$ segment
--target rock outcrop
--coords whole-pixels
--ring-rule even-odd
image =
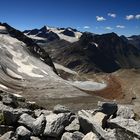
[[[17,99],[17,95],[13,95],[6,93],[2,93],[4,94],[0,94],[1,99],[0,104],[0,140],[40,140],[48,139],[51,140],[127,140],[136,140],[140,139],[140,121],[135,121],[135,116],[132,109],[126,105],[117,105],[116,103],[108,102],[98,102],[98,108],[93,110],[80,110],[74,113],[65,107],[60,105],[56,106],[53,111],[49,111],[40,107],[36,108],[31,108],[27,105],[21,106],[21,102],[24,102],[24,104],[28,104],[24,98],[20,96],[21,100]],[[8,103],[5,104],[5,97],[7,97],[8,101],[12,98],[15,102],[17,106],[12,106]],[[4,115],[8,110],[10,115]],[[11,119],[11,123],[6,121]]]

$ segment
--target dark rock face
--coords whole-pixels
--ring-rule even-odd
[[[113,102],[108,103],[104,102],[106,103],[100,102],[98,102],[98,106],[100,111],[108,115],[108,116],[116,114],[116,113],[118,109],[118,105],[115,103],[111,103]]]
[[[56,69],[55,68],[51,59],[48,54],[44,49],[40,47],[35,43],[34,42],[34,41],[26,36],[21,32],[13,28],[6,23],[0,23],[0,25],[6,27],[7,31],[10,35],[11,36],[18,39],[19,40],[25,43],[26,45],[27,43],[27,48],[33,55],[37,57],[40,57],[45,60],[43,61],[48,65],[52,67],[55,73],[57,73]]]
[[[41,32],[37,34],[38,37],[47,38],[48,42],[49,41],[59,40],[60,39],[58,35],[55,33],[51,31],[52,32]]]
[[[132,36],[128,38],[128,42],[136,47],[140,50],[140,35],[135,35],[133,36]]]
[[[23,126],[19,126],[16,130],[16,138],[19,139],[26,140],[30,140],[31,133],[28,129]]]
[[[66,29],[62,32],[61,33],[68,36],[75,37],[75,36],[74,32],[68,29]]]
[[[38,33],[38,29],[34,29],[27,34],[29,35],[33,35]],[[26,32],[27,31],[23,32],[26,33]]]
[[[113,72],[121,68],[140,68],[140,50],[139,50],[134,46],[125,42],[121,37],[117,36],[117,34],[113,33],[106,34],[100,35],[96,35],[89,33],[83,33],[79,41],[71,44],[65,42],[65,46],[62,46],[62,42],[59,41],[60,44],[59,48],[57,43],[55,42],[49,43],[45,49],[52,57],[54,61],[63,65],[69,68],[86,73],[89,72],[106,72],[108,73]],[[51,49],[52,50],[54,51],[52,53]]]

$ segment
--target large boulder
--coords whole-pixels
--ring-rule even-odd
[[[108,116],[107,118],[107,115],[101,112],[97,112],[93,117],[93,121],[95,122],[100,126],[104,128],[105,128]]]
[[[18,107],[18,103],[16,99],[17,98],[13,98],[15,97],[11,94],[3,94],[2,97],[2,101],[4,105],[7,105],[15,108]]]
[[[35,135],[39,135],[43,133],[45,128],[46,122],[45,116],[43,114],[41,115],[34,121],[33,126],[34,126],[32,130],[33,130],[33,134]]]
[[[79,121],[77,117],[69,124],[69,125],[65,127],[65,130],[69,132],[79,131],[80,127]]]
[[[135,115],[133,110],[132,106],[128,105],[118,105],[118,107],[117,116],[127,119],[133,119]]]
[[[20,119],[18,121],[19,124],[24,126],[28,128],[30,130],[31,130],[34,135],[41,135],[39,134],[43,133],[45,127],[46,121],[46,120],[43,114],[36,119],[35,119],[31,116],[27,114],[22,114],[20,117]]]
[[[1,136],[0,135],[0,140],[12,140],[13,136],[14,136],[14,132],[12,131],[10,131],[6,133]]]
[[[21,108],[13,109],[13,108],[3,104],[4,103],[0,102],[0,113],[4,114],[3,115],[4,120],[7,126],[8,125],[15,125],[16,124],[18,119],[19,119],[20,115],[24,113],[32,114],[33,112],[30,110],[25,108]]]
[[[101,125],[98,121],[98,119],[95,120],[94,117],[94,115],[84,110],[82,110],[78,112],[79,119],[81,130],[84,134],[88,134],[86,133],[92,132],[96,134],[99,139],[114,140],[116,139],[114,133],[109,133],[103,129]]]
[[[69,132],[65,132],[62,136],[61,140],[73,140],[72,137],[73,134]]]
[[[94,122],[93,117],[93,115],[88,112],[84,110],[82,110],[78,112],[79,119],[80,125],[81,128],[84,133],[85,134],[86,134],[92,131],[93,132],[100,138],[103,138],[105,134],[105,132],[100,125],[96,122]]]
[[[32,133],[26,128],[24,126],[19,126],[16,130],[15,134],[16,132],[16,137],[17,139],[26,140],[30,140],[30,137]]]
[[[82,140],[99,140],[99,139],[95,133],[91,132],[90,132],[86,134]]]
[[[84,134],[78,131],[75,131],[73,134],[72,138],[74,139],[72,140],[82,140],[82,139],[84,136]]]
[[[116,115],[116,113],[118,109],[118,107],[116,103],[112,102],[100,102],[99,100],[98,104],[99,110],[100,111],[108,115],[108,116],[112,115]]]
[[[12,126],[0,125],[0,135],[2,135],[9,131],[14,131],[14,128]]]
[[[135,138],[140,139],[140,122],[138,122],[132,119],[126,119],[121,117],[117,117],[117,118],[112,119],[108,121],[108,124],[110,128],[116,129],[116,134],[119,140],[119,138],[124,138],[126,139],[129,138],[129,139],[131,138]]]
[[[62,134],[65,128],[69,123],[69,119],[71,114],[70,113],[66,114],[65,113],[61,113],[59,114],[51,114],[47,116],[46,117],[46,126],[44,132],[44,134],[45,136],[58,137]]]
[[[6,124],[9,125],[15,125],[17,122],[21,114],[26,113],[30,114],[34,113],[30,110],[26,109],[21,109],[23,108],[18,109],[6,108],[8,109],[4,109],[3,112],[4,117],[5,121]]]

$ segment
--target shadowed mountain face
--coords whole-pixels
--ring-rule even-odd
[[[42,44],[42,45],[46,51],[50,54],[53,60],[54,61],[63,65],[69,68],[82,72],[86,73],[89,72],[106,72],[108,73],[113,72],[121,68],[140,68],[140,51],[134,46],[128,43],[127,43],[121,38],[114,33],[112,33],[101,35],[94,35],[90,33],[83,33],[79,41],[72,43],[67,42],[62,40],[56,41],[46,44]]]
[[[140,51],[140,35],[134,35],[129,37],[121,36],[121,37],[124,41],[133,45],[139,49]]]

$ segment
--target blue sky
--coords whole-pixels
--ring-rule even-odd
[[[82,31],[88,31],[96,33],[100,33],[115,32],[121,35],[125,35],[129,36],[133,34],[140,34],[140,0],[4,0],[0,0],[0,22],[6,22],[11,25],[21,30],[36,28],[40,28],[44,25],[54,26],[61,27],[70,27],[77,28]]]

